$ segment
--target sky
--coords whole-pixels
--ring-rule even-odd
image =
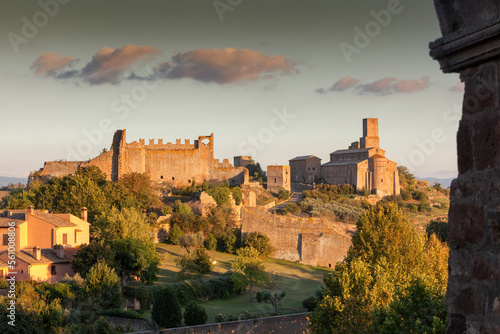
[[[143,0],[139,1],[123,0],[88,1],[78,0],[0,0],[0,126],[0,176],[23,177],[43,166],[44,161],[63,160],[87,160],[99,155],[103,148],[110,148],[114,131],[127,129],[127,142],[163,138],[165,143],[214,134],[215,158],[232,160],[235,155],[252,155],[261,165],[284,164],[296,156],[313,154],[328,162],[330,152],[347,147],[362,136],[362,118],[379,118],[380,145],[389,159],[406,166],[419,177],[451,178],[457,176],[456,137],[463,93],[458,74],[443,74],[429,54],[428,44],[441,36],[432,0],[208,0]]]

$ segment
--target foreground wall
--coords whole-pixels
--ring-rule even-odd
[[[351,244],[351,239],[350,235],[354,228],[350,225],[337,223],[333,221],[320,218],[302,218],[290,215],[286,216],[272,214],[264,208],[258,207],[252,208],[244,207],[242,210],[242,235],[244,236],[249,233],[254,232],[260,232],[267,235],[276,250],[272,257],[289,261],[297,261],[306,264],[315,266],[334,267],[337,262],[343,260]]]
[[[161,330],[160,333],[171,334],[202,334],[227,333],[250,334],[267,334],[271,333],[282,334],[295,334],[310,333],[306,326],[310,323],[307,312],[301,314],[297,314],[255,319],[204,325]],[[148,331],[146,332],[135,332],[138,333],[155,333],[152,331]]]
[[[496,0],[434,0],[443,37],[431,43],[431,55],[440,62],[441,68],[445,73],[458,72],[465,85],[463,109],[457,136],[458,168],[459,176],[452,184],[449,216],[448,239],[450,247],[447,301],[448,320],[446,332],[450,334],[473,333],[500,333],[500,88],[500,77],[499,73],[500,59],[500,2]]]

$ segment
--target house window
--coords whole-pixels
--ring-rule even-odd
[[[274,180],[275,184],[277,181],[276,177]]]
[[[313,172],[315,169],[315,167],[312,167]]]
[[[381,182],[383,182],[383,179],[381,179]]]
[[[63,244],[66,245],[68,244],[68,240],[67,233],[63,233]]]
[[[3,234],[3,244],[4,246],[8,245],[8,234]]]
[[[163,179],[163,175],[162,176],[161,174],[160,179]]]
[[[172,177],[172,180],[175,180],[175,177]]]
[[[77,243],[77,232],[75,229],[74,234],[74,242]]]
[[[51,265],[51,275],[56,275],[56,266],[55,265]]]

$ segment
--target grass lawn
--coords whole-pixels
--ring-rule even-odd
[[[267,272],[271,274],[275,284],[274,291],[284,291],[288,294],[282,301],[279,310],[281,314],[288,314],[306,312],[302,305],[302,300],[313,294],[323,281],[323,274],[332,271],[327,268],[314,267],[280,260],[269,259],[264,262]],[[248,291],[244,295],[225,300],[200,301],[200,305],[204,307],[208,314],[208,323],[215,322],[215,316],[219,313],[227,313],[238,314],[247,311],[254,313],[259,312],[265,315],[270,315],[272,311],[271,305],[262,303],[250,302],[250,295]],[[175,264],[175,259],[182,255],[186,254],[185,249],[180,246],[176,246],[160,243],[156,245],[156,251],[160,254],[161,260],[159,279],[156,284],[172,283],[176,282],[175,273],[179,271]],[[237,256],[213,251],[207,251],[216,262],[213,274],[204,277],[215,277],[230,270],[230,262]],[[262,288],[255,288],[256,292],[262,290]]]

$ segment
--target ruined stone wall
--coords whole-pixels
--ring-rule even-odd
[[[210,181],[218,181],[227,180],[233,185],[248,184],[248,169],[240,167],[235,169],[226,158],[222,163],[214,159],[213,140],[213,134],[209,136],[200,136],[192,145],[188,139],[183,142],[179,139],[174,143],[163,143],[163,139],[159,139],[157,143],[151,138],[147,144],[144,139],[130,143],[126,142],[126,130],[119,130],[115,133],[110,151],[106,152],[91,160],[82,162],[69,162],[63,161],[47,162],[39,174],[44,179],[49,179],[53,177],[74,174],[79,167],[92,166],[97,166],[106,174],[108,180],[116,181],[125,175],[134,172],[148,174],[154,182],[167,182],[176,186],[187,186],[194,180],[200,183],[205,180]]]
[[[351,235],[354,229],[352,225],[341,224],[330,220],[319,218],[302,218],[290,215],[285,216],[273,215],[265,209],[260,207],[250,208],[244,207],[242,210],[242,235],[244,236],[252,232],[260,232],[266,234],[270,239],[271,244],[275,247],[276,250],[272,257],[289,261],[298,261],[305,264],[332,267],[339,261],[343,260],[351,244]]]

